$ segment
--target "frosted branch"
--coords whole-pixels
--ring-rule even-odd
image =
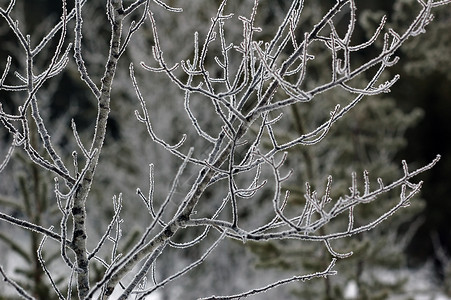
[[[279,286],[287,284],[295,281],[299,281],[303,282],[317,278],[336,275],[338,273],[332,270],[335,265],[336,259],[333,259],[326,269],[323,271],[301,276],[295,276],[275,282],[260,288],[253,289],[249,291],[229,296],[212,296],[200,299],[204,300],[223,299],[239,299],[253,295],[260,294],[258,293],[263,293]]]
[[[29,300],[34,300],[35,298],[30,295],[20,286],[14,281],[8,277],[4,271],[2,266],[0,266],[0,272],[2,275],[4,279],[4,281],[8,283],[13,286],[13,287],[22,298]]]
[[[342,253],[334,241],[371,230],[411,203],[413,197],[419,193],[423,183],[414,181],[414,177],[432,168],[439,161],[440,155],[427,165],[412,171],[403,160],[401,176],[390,182],[363,171],[363,182],[358,181],[356,172],[351,173],[348,190],[337,192],[337,177],[309,178],[299,198],[288,185],[294,176],[298,161],[291,153],[321,142],[333,133],[332,128],[366,97],[387,93],[399,79],[399,74],[384,82],[384,72],[400,60],[395,54],[408,39],[422,33],[431,21],[433,9],[451,1],[417,0],[418,13],[404,29],[386,28],[387,17],[383,16],[370,38],[354,44],[355,36],[359,30],[357,20],[357,0],[338,0],[308,29],[309,20],[302,22],[305,1],[293,0],[283,17],[278,16],[280,24],[271,31],[258,15],[262,1],[255,0],[249,3],[248,10],[229,12],[232,5],[225,0],[219,2],[208,24],[195,33],[193,45],[176,54],[190,53],[186,57],[174,59],[167,51],[169,34],[158,22],[170,22],[183,11],[164,0],[136,0],[132,1],[106,0],[105,21],[109,22],[110,38],[101,80],[96,83],[90,75],[93,67],[83,54],[87,49],[83,45],[91,37],[82,33],[95,28],[82,12],[86,0],[75,0],[73,8],[69,13],[63,0],[61,16],[33,48],[33,37],[24,33],[22,24],[13,19],[16,1],[12,0],[0,13],[14,41],[20,47],[23,61],[18,63],[8,56],[0,78],[0,91],[20,95],[11,105],[0,105],[0,123],[10,135],[0,167],[0,173],[6,170],[16,148],[22,148],[26,160],[39,169],[50,171],[54,179],[55,211],[59,213],[60,234],[34,223],[0,212],[0,220],[42,235],[37,257],[58,299],[64,299],[59,283],[55,281],[42,255],[47,237],[55,240],[60,248],[60,263],[69,268],[67,298],[71,298],[72,285],[76,285],[79,299],[110,298],[117,287],[122,287],[121,300],[134,297],[142,299],[195,270],[226,239],[261,242],[304,241],[315,243],[334,258],[323,271],[291,276],[251,290],[226,296],[213,296],[202,299],[236,299],[255,295],[289,283],[336,275],[334,268],[337,259],[347,259],[353,252]],[[162,162],[138,162],[137,167],[148,168],[148,193],[136,186],[129,186],[148,211],[147,218],[140,220],[141,234],[133,236],[134,242],[123,247],[122,225],[130,220],[121,217],[127,204],[125,192],[107,196],[112,191],[97,181],[95,174],[102,157],[111,110],[119,108],[130,90],[137,97],[135,116],[159,151],[166,151],[177,164],[168,163],[165,156],[148,152],[153,157],[164,157]],[[58,149],[51,118],[46,116],[42,102],[48,83],[71,68],[69,55],[73,46],[77,75],[96,103],[97,115],[87,122],[94,132],[89,139],[71,116],[69,143]],[[159,102],[145,82],[158,83],[156,76],[164,76],[181,97],[171,96],[171,113],[184,113],[187,126],[173,141],[166,132],[155,132],[163,125],[158,118]],[[91,190],[94,186],[103,189],[99,194],[112,200],[110,217],[100,225],[102,229],[90,252],[87,247],[90,220],[93,198]],[[292,131],[289,110],[313,105],[327,97],[335,97],[335,91],[339,95],[328,108],[311,117],[319,123],[304,125],[297,121]],[[201,251],[192,261],[159,278],[159,262],[175,251],[186,251],[190,248]],[[397,201],[370,220],[360,221],[357,207],[379,201],[387,193],[397,193]],[[141,43],[152,43],[153,63],[140,63],[145,73],[136,75],[132,61],[142,61],[134,56],[140,49],[132,48],[138,35],[144,28],[148,24],[151,31],[142,35]],[[116,73],[121,74],[119,59],[128,60],[130,89],[114,84]],[[24,298],[33,299],[24,289],[7,277],[0,266],[4,279]],[[142,148],[134,143],[144,141],[137,131],[131,130],[133,156]],[[98,263],[103,271],[94,282],[90,273]],[[40,62],[49,45],[53,47],[40,70]],[[344,222],[340,228],[324,228],[332,222]],[[168,185],[169,191],[159,193],[160,181]],[[169,180],[161,166],[173,167]],[[354,58],[371,49],[361,63]],[[304,162],[313,165],[315,161],[304,155]],[[128,119],[120,119],[120,129],[127,124]],[[73,26],[75,31],[72,37],[66,31]],[[127,184],[139,184],[140,180],[129,180]],[[309,169],[307,177],[313,177],[315,172]]]

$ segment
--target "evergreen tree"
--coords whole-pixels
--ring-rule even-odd
[[[363,183],[363,174],[367,171],[370,176],[377,176],[386,180],[391,180],[403,173],[400,167],[393,159],[401,147],[405,146],[403,135],[406,129],[416,123],[422,114],[418,109],[406,114],[396,107],[395,101],[390,98],[374,98],[364,102],[337,126],[332,130],[330,138],[325,142],[306,148],[293,149],[290,164],[293,168],[296,180],[287,184],[286,189],[291,191],[291,200],[302,206],[306,204],[305,196],[307,192],[303,182],[309,182],[309,189],[321,191],[325,188],[328,176],[332,176],[332,198],[346,193],[351,176],[355,175],[358,182]],[[341,240],[333,243],[334,249],[344,252],[353,251],[352,255],[336,267],[341,276],[327,278],[323,281],[313,281],[307,286],[299,285],[292,291],[302,299],[343,299],[346,290],[350,284],[356,284],[358,289],[358,299],[386,299],[397,294],[409,294],[403,286],[407,278],[396,276],[397,272],[407,267],[406,246],[420,220],[406,228],[406,226],[424,205],[420,199],[415,199],[410,206],[367,234],[356,236],[345,241]],[[321,247],[309,245],[301,246],[296,243],[273,243],[263,246],[257,243],[250,243],[251,250],[258,255],[257,268],[280,268],[307,272],[323,267],[330,258],[330,254]],[[354,210],[354,224],[367,224],[396,204],[398,195],[394,192],[370,204],[364,205]],[[320,116],[328,102],[327,98],[310,106],[308,110],[293,109],[291,128],[299,133],[309,124],[315,123],[311,116]],[[332,232],[338,228],[345,228],[348,220],[343,218],[325,226],[324,233]],[[386,273],[394,274],[392,278],[383,278]]]
[[[328,175],[332,175],[332,198],[345,193],[348,188],[347,181],[354,174],[359,182],[363,182],[364,172],[390,181],[403,172],[396,160],[400,152],[408,145],[405,136],[406,130],[415,126],[422,117],[423,113],[420,107],[406,113],[399,107],[406,106],[387,96],[377,96],[366,100],[357,107],[336,126],[331,130],[330,137],[324,142],[308,147],[293,148],[290,162],[297,180],[289,184],[286,189],[291,191],[291,198],[302,207],[305,203],[306,187],[301,183],[308,182],[310,191],[323,191],[327,182]],[[291,291],[301,299],[343,299],[346,291],[350,286],[356,286],[358,299],[386,299],[400,295],[404,297],[412,297],[415,292],[410,291],[406,284],[408,276],[399,272],[408,268],[408,259],[407,248],[417,229],[425,220],[420,213],[425,207],[424,199],[416,199],[403,213],[392,217],[381,226],[363,236],[355,236],[349,240],[334,242],[334,249],[341,249],[345,252],[352,250],[353,254],[339,267],[340,277],[328,277],[324,282],[313,282],[308,287],[299,285]],[[269,268],[310,271],[324,266],[331,255],[319,247],[280,244],[275,242],[270,244],[249,243],[251,249],[258,257],[256,264],[258,268]],[[407,72],[413,75],[415,69],[423,74],[432,70],[446,69],[448,56],[443,54],[441,60],[434,60],[438,53],[445,53],[446,21],[433,29],[432,38],[424,43],[419,39],[413,39],[403,51],[411,60],[404,64]],[[305,105],[291,107],[291,123],[284,126],[292,130],[276,133],[281,140],[289,140],[292,135],[304,134],[310,130],[309,125],[321,123],[328,116],[322,115],[337,103],[342,103],[350,98],[348,94],[336,94],[323,96],[320,101]],[[392,193],[377,202],[362,206],[354,211],[354,222],[365,224],[377,217],[398,201],[396,193]],[[360,29],[362,33],[361,38],[369,39],[385,13],[373,7],[358,13]],[[400,28],[408,18],[415,14],[413,1],[401,1],[396,3],[388,21],[393,28]],[[330,76],[328,70],[321,69],[328,57],[321,58],[322,53],[315,53],[316,62],[323,63],[317,65],[317,77],[307,79],[314,86],[317,81],[326,80]],[[342,219],[337,222],[328,224],[324,229],[326,233],[332,228],[344,228],[348,220]],[[307,15],[322,14],[321,8],[307,10]],[[450,10],[446,8],[439,11],[439,18],[443,20],[443,14]],[[435,69],[434,64],[441,65]],[[371,49],[365,54],[370,55]],[[376,41],[380,46],[382,41]]]

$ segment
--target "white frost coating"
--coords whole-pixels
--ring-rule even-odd
[[[165,53],[165,39],[171,38],[159,32],[158,8],[177,14],[184,13],[160,0],[137,0],[130,4],[119,0],[108,0],[105,9],[110,35],[107,54],[100,53],[103,77],[95,79],[84,46],[83,33],[90,28],[90,19],[84,17],[83,7],[86,1],[77,0],[72,12],[66,12],[64,0],[61,19],[33,49],[30,35],[25,35],[11,15],[16,6],[13,0],[6,9],[0,7],[0,15],[24,51],[26,60],[23,69],[14,70],[9,57],[0,82],[0,88],[10,93],[26,91],[27,95],[15,112],[7,114],[0,105],[0,122],[11,133],[13,141],[0,168],[1,172],[13,158],[14,148],[23,148],[27,161],[57,177],[53,183],[59,216],[58,231],[0,211],[1,220],[43,235],[37,257],[56,294],[63,299],[65,290],[76,287],[79,299],[163,299],[164,288],[173,288],[178,279],[204,264],[230,239],[241,243],[281,241],[319,242],[330,259],[316,272],[285,275],[245,291],[235,291],[232,286],[223,297],[205,295],[205,299],[235,299],[267,292],[282,285],[336,275],[335,262],[352,255],[352,251],[335,249],[333,241],[365,232],[376,227],[410,203],[423,186],[413,178],[431,168],[441,159],[439,155],[429,164],[412,171],[402,162],[403,175],[389,183],[378,178],[376,183],[367,171],[363,171],[363,185],[357,179],[360,174],[352,173],[348,193],[334,196],[334,178],[328,176],[322,191],[306,182],[303,205],[293,203],[287,181],[293,174],[290,163],[293,149],[318,144],[327,138],[335,124],[366,97],[387,93],[400,77],[384,78],[384,71],[398,62],[399,58],[394,55],[407,39],[425,32],[434,8],[449,3],[418,0],[417,15],[402,33],[385,27],[385,16],[368,41],[353,45],[357,6],[354,0],[339,0],[310,28],[301,25],[306,2],[294,0],[274,33],[258,19],[260,6],[265,4],[255,0],[249,11],[230,11],[228,0],[222,1],[201,33],[194,33],[194,49],[178,62],[172,62]],[[174,176],[167,191],[157,191],[160,171],[152,161],[140,166],[149,177],[149,193],[138,186],[133,187],[149,214],[144,223],[140,223],[140,234],[126,248],[122,228],[128,219],[122,219],[123,209],[136,203],[119,193],[113,197],[109,221],[93,247],[87,241],[89,230],[87,224],[93,199],[91,190],[98,177],[97,170],[102,163],[108,123],[113,121],[109,111],[124,100],[111,94],[117,84],[116,76],[123,76],[124,66],[129,66],[129,87],[134,93],[136,108],[134,117],[145,129],[151,141],[177,159],[175,163],[167,163]],[[41,114],[40,93],[53,78],[68,68],[69,51],[72,44],[78,75],[91,92],[90,96],[96,104],[97,114],[92,121],[94,133],[83,137],[72,120],[72,136],[66,136],[76,145],[65,158],[53,144],[50,119]],[[286,133],[286,109],[316,101],[322,96],[335,91],[348,92],[349,101],[335,106],[320,123],[294,135]],[[399,191],[399,201],[375,219],[363,224],[355,220],[355,207],[376,201],[380,196],[394,190]],[[163,75],[171,82],[170,90],[179,89],[179,97],[155,99],[156,95],[143,94],[143,72],[153,78]],[[60,245],[62,264],[68,270],[62,286],[55,280],[44,254],[49,237]],[[125,61],[134,50],[135,36],[146,35],[152,40],[152,53],[137,67],[137,62]],[[327,81],[310,82],[309,75],[318,47],[329,57],[323,68],[330,71]],[[174,116],[174,124],[154,114],[154,101],[167,101],[187,114]],[[193,128],[183,128],[174,142],[158,131],[158,124],[176,125],[178,118],[185,118]],[[189,260],[169,272],[161,262],[170,251],[184,251],[190,255]],[[48,50],[51,39],[56,46],[43,70],[36,67],[36,56]],[[356,65],[353,54],[370,46],[379,52]],[[325,226],[342,215],[347,221],[346,227],[325,231]],[[1,269],[3,278],[19,293],[28,298],[33,298]],[[350,281],[345,296],[350,299],[358,297],[355,284]],[[238,23],[242,29],[240,35],[228,34],[232,23]],[[337,19],[348,21],[345,34],[338,29]],[[9,83],[9,73],[14,71],[20,83]],[[65,33],[67,26],[74,26],[74,38]],[[252,212],[243,210],[251,202]],[[93,283],[93,271],[99,272]],[[186,179],[185,171],[193,175]]]

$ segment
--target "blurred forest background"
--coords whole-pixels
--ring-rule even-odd
[[[349,182],[351,170],[361,172],[365,168],[383,178],[395,178],[401,171],[400,160],[405,159],[413,169],[428,163],[438,154],[443,155],[439,164],[420,176],[424,181],[421,196],[416,198],[411,208],[402,211],[373,231],[350,242],[349,248],[357,248],[356,254],[337,267],[342,280],[333,278],[316,284],[327,287],[310,289],[314,283],[290,287],[290,294],[298,298],[337,299],[344,297],[346,285],[352,280],[358,284],[362,299],[385,299],[389,293],[401,290],[402,282],[385,283],[363,277],[370,270],[381,267],[389,269],[418,268],[428,262],[432,264],[435,278],[446,294],[451,297],[451,181],[451,25],[451,6],[438,9],[433,23],[427,27],[427,33],[407,42],[398,54],[401,61],[389,70],[388,79],[399,73],[401,78],[386,96],[371,97],[331,131],[329,140],[324,144],[306,149],[297,149],[299,160],[290,162],[295,167],[296,182],[291,182],[293,191],[298,190],[300,202],[304,191],[303,182],[309,180],[316,188],[324,184],[328,174],[334,175],[334,183]],[[129,59],[123,59],[113,98],[121,100],[112,102],[112,118],[109,122],[109,134],[103,159],[98,172],[100,179],[91,197],[98,197],[99,201],[109,201],[114,193],[134,195],[137,186],[147,186],[148,170],[139,167],[155,160],[165,161],[167,154],[158,151],[156,146],[140,144],[146,134],[144,127],[137,131],[133,112],[138,106],[128,75],[128,61],[134,61],[136,65],[151,56],[152,35],[148,26],[144,27],[126,54]],[[87,88],[80,83],[75,64],[71,61],[68,69],[47,87],[46,110],[48,119],[55,121],[53,137],[62,149],[72,149],[66,136],[71,136],[70,121],[74,113],[79,133],[89,135],[91,122],[95,113],[94,103],[86,101]],[[4,173],[0,174],[0,205],[13,215],[35,220],[50,218],[54,212],[46,199],[51,192],[51,182],[43,183],[46,175],[24,161],[7,167],[18,169],[16,181],[7,180]],[[184,14],[155,13],[161,36],[175,37],[170,39],[162,39],[162,47],[174,63],[189,56],[192,49],[193,27],[202,33],[202,26],[214,13],[219,1],[184,0],[167,2],[185,9]],[[250,243],[245,260],[261,268],[280,270],[298,268],[306,270],[315,270],[328,261],[315,249],[293,249],[288,245],[271,245],[264,248]],[[368,39],[378,25],[382,15],[387,14],[388,27],[401,28],[404,20],[412,17],[416,12],[408,9],[414,1],[404,0],[357,0],[359,27],[352,41],[356,44]],[[90,74],[96,79],[102,76],[102,59],[90,55],[90,49],[108,50],[109,27],[104,12],[105,1],[89,1],[82,12],[86,15],[84,49]],[[179,119],[167,99],[181,97],[177,91],[170,91],[168,79],[151,76],[145,93],[153,95],[153,113],[157,118],[156,130],[177,141],[187,121]],[[27,21],[20,25],[34,35],[44,34],[60,16],[61,2],[56,0],[35,0],[31,1],[17,1],[16,13]],[[329,111],[326,100],[314,102],[307,110],[293,109],[291,129],[301,132]],[[276,29],[283,13],[292,1],[286,0],[261,0],[258,23],[263,27]],[[39,236],[31,237],[30,251],[18,250],[10,233],[18,231],[0,223],[0,252],[3,260],[5,251],[17,251],[24,260],[32,262]],[[0,58],[13,57],[13,63],[19,63],[23,57],[17,57],[17,44],[3,20],[0,26]],[[323,15],[334,1],[306,1],[305,17],[306,27]],[[226,268],[227,264],[243,262],[241,254],[234,257],[235,246],[230,245],[229,259],[220,261],[214,268],[224,270],[215,280],[230,281],[235,274]],[[124,230],[131,242],[139,230],[139,210],[128,207],[125,212],[136,221]],[[92,226],[101,230],[100,221],[103,215],[112,216],[108,206],[94,203],[95,210],[89,216],[98,215]],[[21,272],[30,278],[28,285],[39,286],[39,264]],[[162,196],[168,190],[170,173],[161,168],[159,185]],[[253,1],[229,0],[230,9],[248,10]],[[14,102],[4,91],[0,91],[0,98],[5,110],[15,109]],[[7,132],[0,132],[0,153],[4,155],[10,138]],[[382,207],[378,204],[361,211],[363,218],[377,214]],[[34,184],[21,181],[23,173],[34,174]],[[240,24],[236,23],[230,34],[241,34]],[[191,285],[189,279],[180,288],[189,295],[190,291],[185,288]],[[312,75],[311,81],[326,75],[319,71]],[[375,292],[378,286],[387,288],[386,292]],[[211,288],[212,283],[204,281],[205,289]],[[111,191],[110,195],[102,195],[105,190]],[[0,1],[3,8],[9,1]],[[0,61],[2,70],[6,61]],[[18,205],[18,197],[24,204]]]

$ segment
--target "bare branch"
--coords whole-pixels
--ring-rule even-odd
[[[229,296],[212,296],[204,298],[200,298],[203,300],[214,299],[239,299],[253,295],[265,292],[276,287],[297,281],[302,281],[302,282],[316,278],[335,275],[338,273],[332,270],[335,265],[336,259],[333,259],[326,269],[324,271],[306,275],[300,276],[294,276],[289,278],[283,279],[263,287],[259,288],[253,289],[249,291]]]

